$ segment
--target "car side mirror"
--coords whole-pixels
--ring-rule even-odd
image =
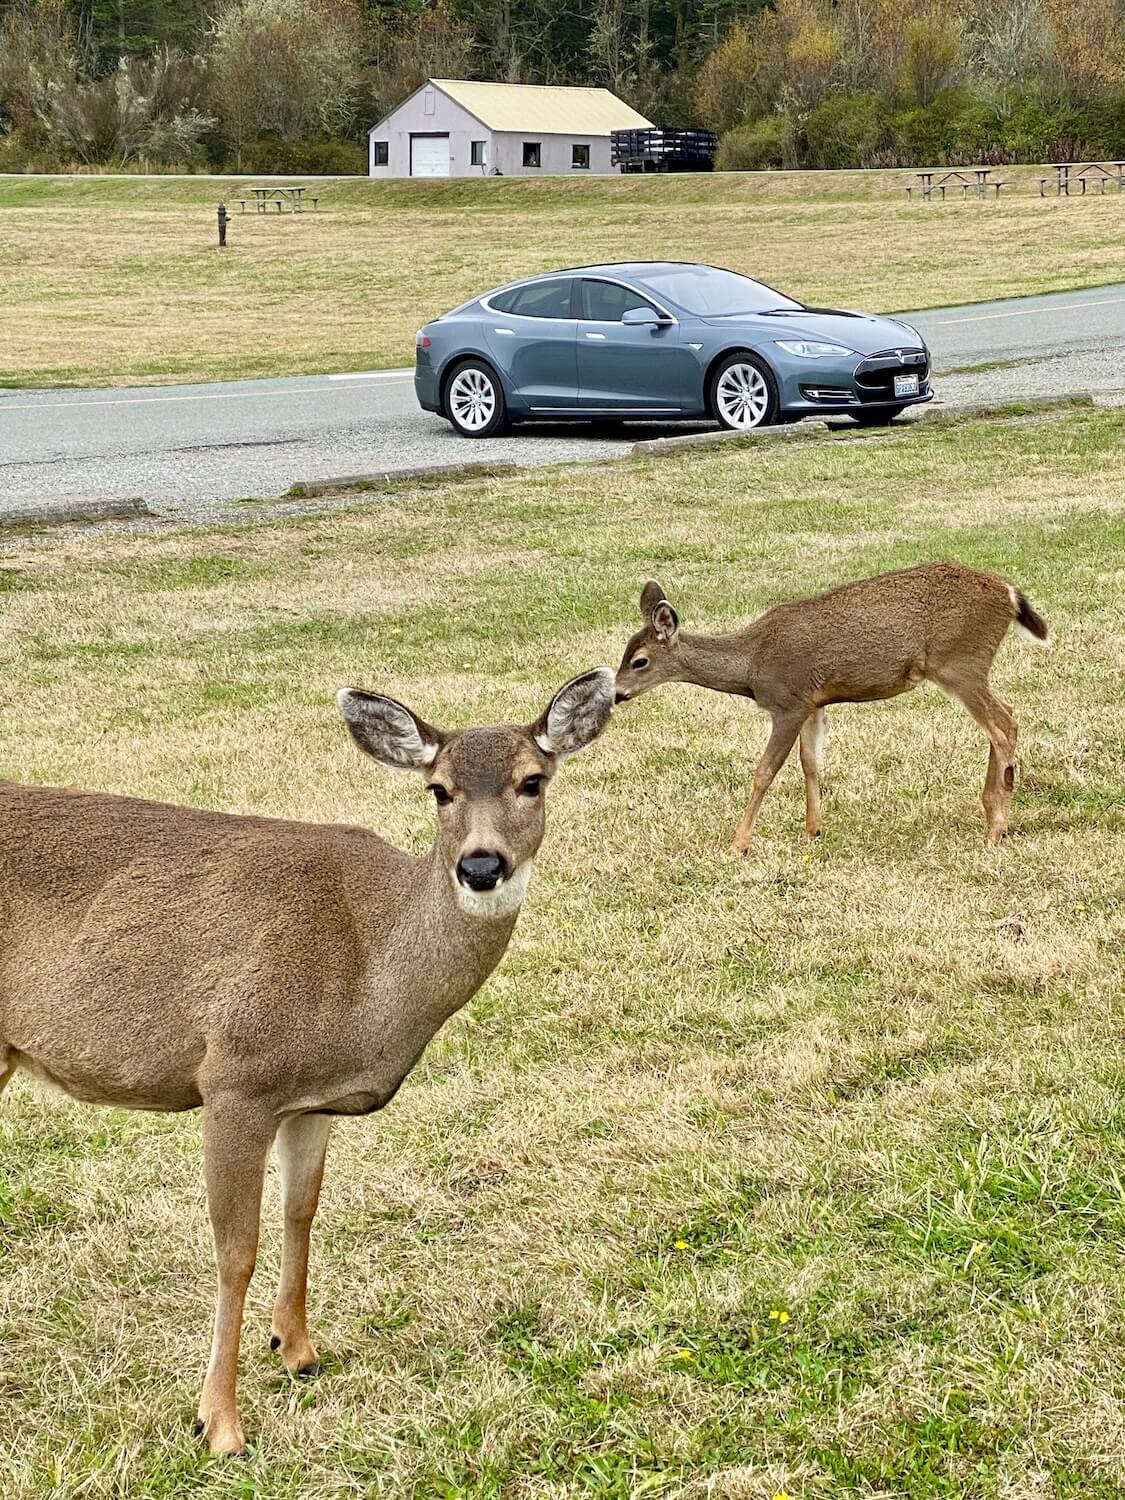
[[[661,318],[652,307],[640,307],[626,310],[623,314],[621,320],[622,324],[628,326],[658,326],[667,320]]]

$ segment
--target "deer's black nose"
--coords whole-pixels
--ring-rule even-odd
[[[478,851],[461,859],[457,867],[457,876],[461,883],[476,891],[493,890],[505,875],[505,862],[501,857],[495,854]]]
[[[628,701],[630,696],[628,693],[617,691],[615,694],[615,704],[619,704]]]

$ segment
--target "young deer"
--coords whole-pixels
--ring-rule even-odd
[[[982,796],[991,844],[1006,834],[1015,774],[1016,723],[1010,706],[990,690],[988,678],[995,655],[1011,623],[1032,639],[1046,643],[1048,627],[1022,594],[1003,579],[957,563],[938,561],[848,584],[820,595],[777,605],[740,630],[720,637],[681,633],[677,615],[658,582],[647,582],[641,596],[642,628],[628,641],[616,679],[616,702],[628,701],[666,681],[680,681],[751,698],[772,717],[772,732],[753,776],[752,796],[732,842],[736,852],[747,852],[762,799],[798,738],[806,788],[806,831],[811,838],[821,833],[820,786],[828,704],[885,699],[909,691],[927,678],[963,704],[990,739],[990,757]]]
[[[278,1146],[284,1202],[283,1260],[270,1341],[292,1374],[316,1374],[318,1357],[307,1332],[305,1307],[309,1238],[333,1115],[363,1115],[386,1106],[439,1027],[472,997],[505,953],[544,831],[544,793],[559,764],[599,736],[612,713],[613,671],[604,667],[568,682],[534,724],[440,731],[394,700],[352,689],[339,693],[339,707],[358,746],[385,766],[422,772],[437,803],[437,838],[428,855],[412,857],[362,828],[230,815],[121,797],[0,782],[0,1089],[18,1067],[90,1103],[153,1110],[202,1109],[205,1178],[218,1267],[218,1301],[210,1362],[200,1397],[197,1426],[214,1454],[242,1455],[246,1442],[235,1401],[243,1300],[255,1265],[264,1170],[272,1143]]]

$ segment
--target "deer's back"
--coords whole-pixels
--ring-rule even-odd
[[[1008,584],[992,575],[955,562],[928,563],[846,584],[816,596],[775,606],[746,628],[764,679],[754,687],[762,706],[772,707],[772,699],[789,693],[817,698],[820,702],[868,700],[892,696],[912,686],[951,658],[973,653],[990,662],[1013,618]]]
[[[98,1075],[99,1098],[154,1107],[189,1107],[198,1102],[198,1075],[209,1050],[254,1057],[276,1047],[279,1030],[318,1021],[338,1025],[371,954],[371,934],[394,925],[394,893],[410,885],[417,862],[363,829],[244,817],[108,795],[0,783],[0,1041],[80,1097],[95,1097],[83,1080]]]

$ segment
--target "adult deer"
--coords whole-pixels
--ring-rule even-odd
[[[255,1264],[264,1171],[272,1143],[278,1144],[284,1203],[283,1259],[270,1340],[291,1373],[316,1373],[318,1365],[305,1320],[308,1248],[332,1117],[366,1114],[387,1105],[439,1027],[478,990],[506,950],[545,828],[545,791],[560,762],[598,737],[611,716],[614,673],[603,667],[566,684],[535,723],[442,732],[393,699],[348,688],[337,702],[359,748],[386,766],[422,772],[437,803],[437,837],[427,856],[412,857],[362,828],[230,815],[109,795],[0,783],[0,1088],[19,1067],[86,1102],[151,1110],[203,1109],[204,1168],[218,1267],[218,1300],[211,1356],[199,1403],[198,1424],[214,1454],[244,1454],[246,1444],[235,1397],[243,1302]]]
[[[1014,780],[1017,725],[1010,706],[989,688],[989,674],[997,650],[1012,622],[1029,638],[1046,643],[1048,627],[1022,593],[1000,578],[958,563],[938,561],[876,576],[770,609],[739,631],[714,637],[681,632],[677,614],[657,582],[649,580],[640,596],[644,625],[628,642],[616,678],[616,702],[627,701],[667,681],[681,681],[753,699],[772,717],[772,733],[754,773],[751,799],[732,841],[735,851],[746,853],[763,798],[798,738],[806,788],[806,831],[813,838],[822,831],[820,781],[826,737],[826,705],[878,700],[909,691],[928,678],[964,706],[988,736],[991,751],[982,796],[991,844],[1006,834]]]

